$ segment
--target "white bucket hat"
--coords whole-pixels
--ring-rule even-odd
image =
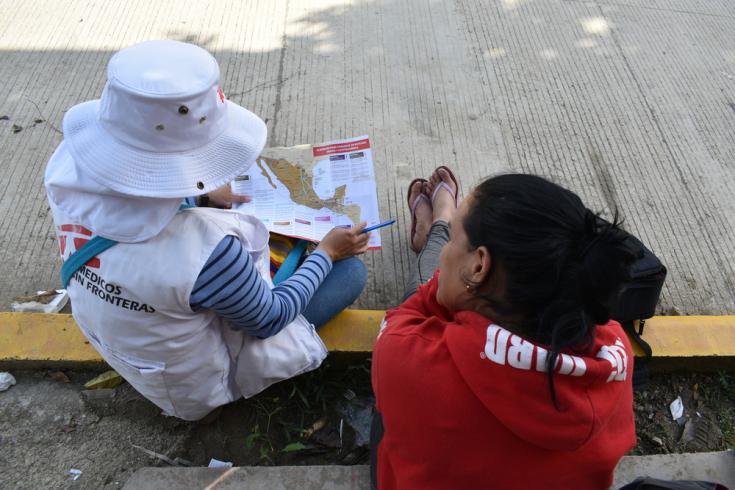
[[[215,59],[205,50],[190,44],[166,40],[145,42],[123,49],[114,55],[108,64],[108,79],[100,100],[89,101],[72,107],[65,115],[63,123],[65,142],[78,168],[98,183],[120,193],[133,196],[167,198],[195,196],[211,191],[229,182],[247,170],[264,148],[267,132],[264,122],[251,112],[227,100],[219,85],[219,68]]]

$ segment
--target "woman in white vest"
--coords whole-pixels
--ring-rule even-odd
[[[64,139],[48,162],[45,183],[63,261],[62,280],[68,283],[74,317],[87,338],[113,368],[165,413],[187,420],[198,420],[223,404],[258,393],[271,384],[318,367],[328,352],[314,330],[356,299],[366,283],[365,265],[353,256],[367,250],[368,233],[360,233],[365,224],[351,229],[333,229],[289,279],[273,287],[268,271],[268,231],[255,217],[230,210],[182,206],[182,199],[211,195],[212,200],[234,200],[225,189],[235,177],[244,173],[259,155],[266,141],[266,126],[256,115],[227,100],[219,84],[219,68],[213,56],[197,46],[173,41],[149,41],[124,49],[113,56],[108,67],[108,79],[100,99],[73,106],[63,118]]]

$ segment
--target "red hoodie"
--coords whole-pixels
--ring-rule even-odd
[[[385,432],[378,450],[378,489],[501,489],[532,488],[585,490],[609,488],[617,461],[636,443],[632,402],[633,351],[620,325],[613,321],[597,328],[593,346],[587,354],[564,354],[557,364],[554,378],[559,410],[554,407],[543,368],[547,350],[507,331],[476,312],[462,311],[452,315],[436,302],[437,274],[404,304],[388,312],[373,354],[372,382],[378,411],[382,414]]]

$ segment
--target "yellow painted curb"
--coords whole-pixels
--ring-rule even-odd
[[[100,356],[83,335],[71,316],[66,314],[18,313],[0,313],[0,361],[41,361],[98,362],[102,360]]]
[[[59,363],[89,363],[100,362],[101,358],[84,337],[69,314],[8,313],[0,312],[0,362]],[[646,321],[643,338],[652,346],[655,360],[713,360],[735,362],[735,316],[691,316],[655,317]],[[368,353],[372,350],[384,312],[379,310],[345,310],[319,332],[330,352]],[[643,352],[634,344],[637,357]]]
[[[735,315],[730,316],[664,316],[654,317],[646,321],[642,337],[652,348],[655,357],[670,358],[686,358],[697,357],[722,358],[735,357]],[[637,344],[634,348],[636,355],[643,355]]]
[[[378,334],[380,325],[385,312],[381,310],[345,310],[319,330],[319,334],[325,343],[330,352],[371,352]]]
[[[85,338],[70,314],[17,313],[0,312],[0,362],[18,361],[39,363],[50,362],[86,363],[101,362],[101,357]],[[330,352],[370,352],[375,341],[384,312],[379,310],[345,310],[319,331]]]

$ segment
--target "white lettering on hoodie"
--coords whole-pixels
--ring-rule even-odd
[[[606,346],[602,346],[596,357],[610,362],[612,369],[607,381],[607,382],[616,381],[624,381],[627,376],[628,357],[623,344],[621,340],[618,338],[614,345]]]
[[[487,359],[500,365],[508,365],[518,369],[529,370],[533,368],[541,372],[547,371],[547,363],[548,351],[522,338],[495,324],[491,324],[487,330],[487,338],[484,353]],[[555,364],[555,369],[559,374],[575,376],[583,376],[586,372],[586,363],[581,357],[560,353]]]
[[[547,366],[548,350],[538,346],[522,338],[495,324],[491,324],[487,329],[487,335],[484,352],[485,358],[499,365],[508,365],[518,369],[529,370],[533,368],[540,372],[547,372]],[[606,382],[623,381],[627,378],[628,357],[623,342],[618,338],[614,344],[601,347],[595,357],[608,361],[611,365],[611,372]],[[554,369],[558,374],[576,376],[583,376],[586,372],[586,363],[582,357],[562,353],[558,356]]]

